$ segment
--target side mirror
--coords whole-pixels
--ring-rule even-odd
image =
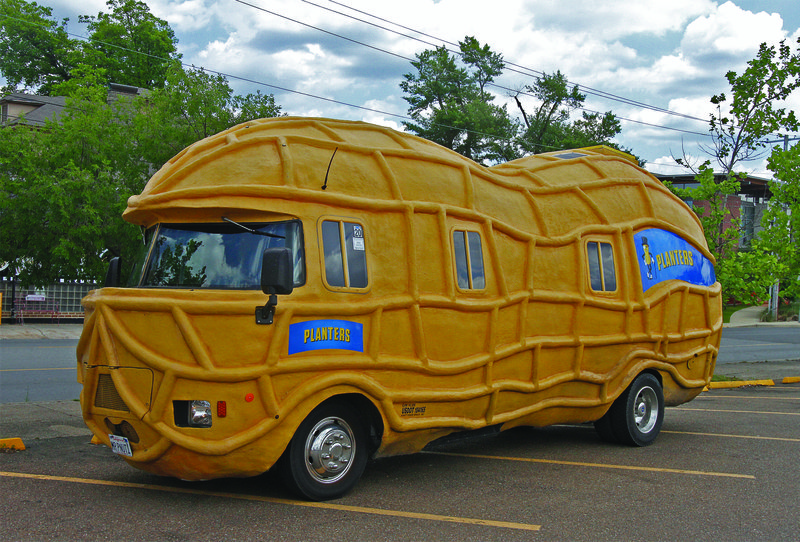
[[[270,296],[266,305],[262,307],[256,307],[255,314],[257,324],[268,325],[272,324],[277,303],[277,294],[288,295],[293,291],[293,280],[292,252],[287,246],[265,249],[262,260],[261,283],[262,291]]]
[[[291,249],[285,247],[267,248],[263,253],[261,276],[261,288],[264,293],[270,295],[276,294],[287,295],[292,293],[293,289],[294,275],[292,263],[292,254]]]
[[[106,274],[104,283],[104,287],[119,287],[121,282],[121,265],[119,257],[115,257],[110,260],[108,269]]]

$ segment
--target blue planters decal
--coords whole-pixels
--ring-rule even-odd
[[[713,264],[695,248],[682,238],[677,235],[667,231],[653,228],[641,231],[634,235],[642,284],[644,291],[661,282],[669,280],[679,280],[693,284],[704,286],[710,286],[716,282]]]
[[[331,349],[348,350],[360,352],[364,352],[363,339],[363,327],[361,323],[341,320],[313,320],[290,325],[288,355],[314,350]]]

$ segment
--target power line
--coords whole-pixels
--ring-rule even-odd
[[[289,17],[272,11],[242,0],[234,0],[238,3],[312,29],[383,53],[388,54],[407,61],[412,62],[414,59],[347,37]],[[624,117],[616,116],[621,120],[633,123],[704,137],[708,137],[708,134],[704,133],[681,129],[634,120]],[[532,96],[530,93],[519,91],[494,83],[489,83],[486,85],[514,93]],[[328,9],[307,0],[301,0],[304,2],[327,10]],[[582,107],[577,108],[592,113],[599,113],[599,112]],[[357,18],[355,19],[369,24],[373,24]],[[453,51],[447,50],[460,55],[460,51]],[[402,116],[404,119],[409,117]],[[338,13],[334,10],[328,10]],[[399,34],[407,37],[405,34]]]
[[[645,103],[594,88],[574,83],[570,84],[581,89],[588,94],[638,107],[705,123],[708,119],[703,119]],[[329,0],[330,2],[356,12],[399,27],[455,47],[459,47],[459,43],[455,43],[443,39],[397,23],[362,10],[357,9],[335,0]],[[428,45],[438,46],[436,44],[411,36],[359,18],[348,15],[308,0],[300,0],[305,3],[358,21]],[[545,72],[537,70],[504,60],[505,65],[519,69],[508,69],[510,71],[524,75],[537,77],[546,75]],[[451,53],[460,54],[460,50],[448,49]]]
[[[235,75],[201,66],[197,67],[180,61],[182,67],[202,70],[202,71],[288,93],[307,97],[335,104],[405,120],[415,120],[407,115],[395,113],[358,105],[343,101],[264,82],[257,80]],[[384,49],[374,46],[340,35],[265,9],[241,0],[235,0],[239,3],[301,25],[368,48],[406,60],[410,62],[412,59]],[[65,32],[70,36],[100,44],[163,61],[171,61],[174,59],[161,57],[115,44],[109,43],[71,32]],[[708,137],[709,134],[702,133],[630,119],[623,117],[616,117],[623,121],[648,126],[655,128]],[[4,18],[38,26],[50,31],[47,26],[3,14],[0,15]],[[438,126],[473,133],[484,136],[495,137],[495,135],[476,131],[458,128],[437,123]],[[408,30],[431,37],[431,36],[412,29]],[[513,90],[497,85],[493,85],[506,90]],[[589,112],[598,113],[584,108],[579,108]],[[305,2],[316,6],[313,2]],[[401,34],[412,39],[416,38]],[[333,2],[346,7],[339,2]]]

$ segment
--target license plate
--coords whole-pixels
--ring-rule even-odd
[[[130,445],[129,440],[125,437],[114,435],[109,435],[110,439],[112,452],[123,456],[132,457],[132,451]]]

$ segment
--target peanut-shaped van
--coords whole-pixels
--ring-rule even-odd
[[[362,122],[281,117],[248,122],[193,144],[163,166],[129,203],[123,218],[143,229],[146,243],[125,287],[114,260],[105,285],[84,298],[85,323],[77,354],[83,416],[93,433],[132,465],[150,472],[190,480],[256,475],[275,468],[295,492],[314,501],[336,497],[354,487],[370,457],[417,452],[436,438],[461,430],[592,422],[603,439],[641,446],[652,443],[661,428],[665,405],[677,405],[698,396],[712,376],[722,328],[720,289],[700,223],[692,211],[626,154],[604,147],[540,154],[487,168],[419,137]]]

